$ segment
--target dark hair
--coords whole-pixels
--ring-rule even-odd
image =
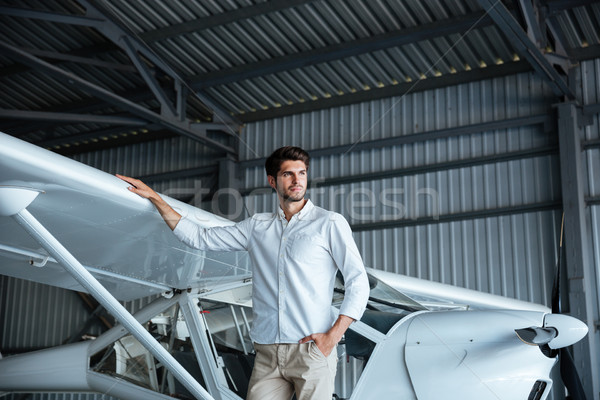
[[[292,146],[285,146],[274,151],[267,159],[265,165],[265,169],[268,176],[276,177],[280,169],[282,163],[289,160],[294,161],[303,161],[308,171],[310,158],[308,153],[301,148]]]

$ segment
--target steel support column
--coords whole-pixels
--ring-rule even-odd
[[[218,214],[232,220],[239,220],[243,212],[241,195],[239,189],[240,187],[238,178],[239,174],[238,164],[230,157],[219,160],[218,169],[218,189],[213,199],[213,210]]]
[[[599,363],[600,355],[600,336],[595,323],[598,319],[598,292],[595,283],[594,273],[591,263],[590,228],[585,206],[581,138],[583,134],[578,122],[578,118],[581,111],[573,101],[558,105],[558,124],[562,195],[565,218],[564,234],[565,242],[565,258],[569,283],[569,292],[570,314],[585,322],[589,329],[589,334],[585,339],[574,345],[574,359],[588,399],[597,399],[600,394],[600,367]]]

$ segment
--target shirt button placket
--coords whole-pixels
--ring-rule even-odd
[[[279,327],[278,338],[281,339],[281,334],[284,316],[284,301],[285,283],[284,279],[285,275],[284,273],[285,263],[285,253],[287,241],[286,239],[285,232],[287,226],[284,222],[284,233],[282,234],[282,238],[280,242],[278,265],[278,285],[279,289],[278,298],[278,304],[279,316],[278,314]]]

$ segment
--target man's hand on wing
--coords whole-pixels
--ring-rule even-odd
[[[144,183],[141,180],[121,175],[116,174],[116,178],[117,177],[131,185],[128,189],[133,192],[144,198],[150,199],[159,197],[157,193]]]
[[[147,185],[140,180],[122,175],[116,174],[116,176],[131,185],[128,189],[132,192],[144,198],[149,199],[159,212],[169,227],[174,230],[182,216],[178,213],[153,190]]]

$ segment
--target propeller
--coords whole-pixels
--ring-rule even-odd
[[[567,298],[563,298],[561,288],[567,285],[561,280],[566,280],[566,267],[562,261],[563,245],[564,213],[563,214],[558,256],[552,292],[552,314],[546,314],[544,318],[544,326],[515,329],[517,336],[525,343],[538,346],[544,355],[548,357],[558,357],[559,367],[562,380],[569,393],[569,400],[585,400],[586,398],[570,352],[569,347],[583,338],[588,332],[587,325],[575,318],[562,314],[568,307]]]
[[[560,372],[563,382],[569,393],[570,398],[574,400],[586,400],[585,393],[572,358],[570,351],[568,347],[562,347],[557,350],[552,350],[553,355],[558,354]],[[562,294],[564,290],[560,289],[566,285],[561,285],[561,279],[566,279],[566,270],[563,276],[560,271],[567,268],[562,261],[563,245],[564,219],[564,212],[563,212],[561,224],[561,230],[555,277],[552,292],[552,314],[560,314],[564,311],[563,302],[563,298]],[[569,299],[564,299],[566,302]]]

